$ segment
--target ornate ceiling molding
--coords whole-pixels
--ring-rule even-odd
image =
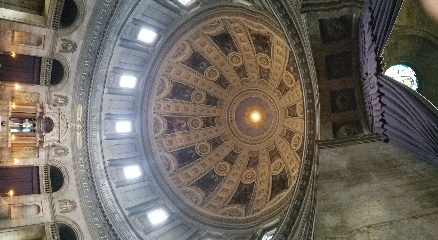
[[[294,209],[301,209],[303,185],[312,177],[308,174],[309,159],[303,155],[311,154],[315,132],[312,126],[315,122],[314,115],[305,110],[309,100],[308,94],[312,92],[312,86],[308,84],[309,70],[306,66],[308,59],[302,53],[302,48],[295,49],[297,42],[290,50],[285,40],[271,46],[278,46],[293,52],[280,57],[262,52],[251,52],[256,57],[249,57],[250,52],[234,51],[222,55],[225,66],[218,62],[201,74],[192,72],[194,67],[184,68],[201,79],[205,86],[169,79],[161,70],[149,73],[150,69],[159,68],[161,61],[152,61],[145,71],[142,80],[162,74],[163,80],[147,81],[140,87],[139,98],[145,100],[154,88],[154,94],[157,98],[146,101],[144,105],[138,104],[140,108],[147,108],[136,119],[144,124],[143,135],[135,138],[143,140],[142,159],[148,159],[160,156],[160,159],[170,159],[168,164],[163,163],[156,172],[157,176],[168,171],[178,172],[182,169],[169,156],[169,152],[158,152],[155,147],[151,148],[156,140],[182,126],[176,123],[173,127],[169,125],[166,116],[175,116],[187,107],[191,113],[185,123],[190,132],[205,132],[209,136],[228,136],[224,140],[228,142],[238,141],[245,146],[236,148],[236,144],[221,144],[219,148],[237,152],[237,162],[240,167],[224,162],[210,166],[211,170],[224,178],[231,176],[230,172],[241,170],[239,179],[242,184],[256,184],[263,174],[255,169],[244,168],[250,160],[246,156],[256,157],[264,155],[267,161],[271,149],[266,147],[261,153],[254,153],[249,146],[255,147],[242,136],[253,133],[242,126],[246,123],[234,124],[238,109],[254,106],[263,106],[264,114],[273,121],[266,120],[268,135],[261,138],[270,138],[276,136],[269,147],[278,146],[280,154],[294,154],[299,149],[296,159],[299,167],[288,164],[290,157],[273,159],[270,176],[278,176],[286,169],[295,169],[283,193],[277,194],[276,198],[267,200],[258,205],[251,202],[249,210],[242,211],[240,207],[228,206],[225,201],[222,208],[208,215],[214,217],[202,225],[215,229],[229,229],[238,224],[242,230],[248,227],[257,227],[269,221],[269,217],[258,219],[257,214],[269,212],[271,217],[284,211],[285,206],[292,204]],[[79,97],[72,100],[75,114],[75,145],[73,149],[77,187],[81,198],[81,208],[93,239],[139,239],[138,230],[128,219],[128,210],[123,209],[115,195],[116,190],[109,179],[102,152],[103,124],[101,120],[102,104],[107,76],[106,67],[110,64],[119,35],[133,6],[137,5],[138,1],[123,1],[109,3],[97,2],[82,48],[76,75],[77,79],[74,94]],[[218,19],[226,13],[228,24],[234,24],[231,20],[236,19],[246,30],[284,40],[285,36],[269,18],[255,12],[248,12],[242,8],[222,6],[222,10],[202,9],[195,15],[187,20],[187,25],[199,26],[207,21]],[[196,51],[213,63],[214,57],[208,55],[207,49],[201,51],[202,45],[192,38],[182,45],[191,47],[190,51],[179,48],[169,48],[175,55],[175,61],[168,66],[181,66],[187,55]],[[191,201],[190,205],[183,203],[183,207],[196,206],[196,201],[204,206],[205,194],[190,185],[185,185],[177,198],[170,193],[169,199]],[[165,59],[167,55],[165,46],[174,46],[183,30],[176,26],[171,29],[172,35],[166,33],[156,50],[153,54],[154,59]],[[299,71],[275,71],[264,80],[261,76],[260,69],[274,67],[279,61],[281,68],[285,68],[288,54],[295,57]],[[177,84],[182,84],[194,89],[187,97],[187,101],[169,100],[168,96]],[[207,138],[192,145],[195,153],[203,157],[217,150],[208,140],[212,138]],[[227,223],[220,224],[224,215],[237,213],[250,216],[241,225],[236,217],[229,217]],[[206,118],[227,116],[207,129],[199,126],[207,123]],[[257,104],[247,103],[244,94],[248,89],[256,95]],[[282,119],[290,118],[289,112],[306,121],[284,121],[281,126],[277,124]],[[221,121],[232,130],[223,135],[218,125]],[[293,130],[303,137],[298,138],[286,133],[286,129]],[[186,224],[203,222],[199,217],[188,216],[192,221]],[[163,105],[170,103],[171,109],[156,107],[159,102]],[[210,34],[206,28],[203,35],[216,36],[215,29]],[[223,50],[211,40],[211,47],[217,46],[216,53]],[[186,216],[174,216],[180,221],[188,220]],[[240,75],[242,68],[246,69],[247,76]],[[294,89],[304,94],[289,94]],[[160,81],[163,85],[163,92],[158,91]],[[299,143],[293,150],[287,149],[295,143]],[[276,47],[272,47],[270,51],[280,51]],[[204,104],[208,101],[217,103],[212,105]],[[160,186],[166,186],[169,182],[164,181]],[[263,145],[266,140],[257,140]],[[188,211],[180,208],[181,213]],[[145,163],[145,169],[151,166]],[[181,58],[177,51],[183,53]],[[284,98],[284,94],[292,96]],[[225,107],[234,104],[231,108]],[[274,204],[268,204],[272,200]],[[222,197],[215,193],[218,198]]]
[[[181,210],[192,213],[214,224],[234,226],[259,223],[279,213],[285,203],[293,194],[303,152],[304,114],[301,83],[295,58],[279,31],[271,24],[266,26],[256,15],[235,11],[215,13],[205,15],[200,25],[189,24],[185,27],[192,30],[178,37],[179,41],[172,44],[173,48],[165,58],[158,62],[164,62],[155,78],[159,84],[156,88],[152,111],[144,109],[158,119],[153,124],[154,129],[148,138],[155,138],[155,148],[159,157],[154,166],[165,181],[163,186],[182,203]],[[256,123],[246,116],[252,112],[256,114]],[[217,111],[209,112],[203,109],[214,107]],[[219,117],[215,112],[223,112]]]
[[[100,145],[99,135],[88,135],[92,132],[99,132],[101,129],[93,129],[93,123],[97,123],[98,119],[91,115],[87,115],[91,108],[91,112],[100,113],[99,107],[98,103],[102,100],[100,91],[92,91],[93,85],[99,84],[98,78],[95,73],[96,66],[103,65],[108,65],[109,58],[108,53],[113,50],[112,45],[116,42],[118,34],[109,34],[109,32],[117,31],[129,13],[128,9],[137,4],[138,0],[127,1],[122,2],[118,1],[97,1],[87,27],[88,29],[86,33],[78,61],[76,72],[76,83],[74,90],[73,96],[79,96],[71,100],[74,114],[74,135],[75,142],[72,146],[77,188],[80,196],[82,213],[86,221],[89,228],[89,232],[93,239],[120,239],[112,223],[116,222],[128,224],[126,220],[116,221],[123,218],[117,210],[119,206],[113,206],[111,190],[102,182],[98,183],[94,181],[98,179],[106,181],[106,177],[102,177],[102,169],[93,166],[99,165],[102,159],[97,148],[90,147],[90,144],[95,146]],[[111,222],[108,212],[104,210],[110,206],[115,211],[111,214]],[[97,98],[97,102],[95,98],[91,99],[90,92],[99,93],[92,96]],[[135,237],[135,233],[127,231],[123,234],[130,234]],[[103,192],[96,189],[107,188]],[[102,89],[102,86],[98,86],[97,89]],[[125,229],[131,229],[127,225]],[[111,26],[113,24],[120,26]],[[93,103],[90,107],[90,102]]]
[[[154,86],[154,88],[158,89],[157,94],[158,99],[154,101],[150,101],[146,106],[146,109],[154,109],[154,110],[146,113],[145,116],[154,112],[157,120],[152,124],[150,124],[151,127],[145,130],[146,139],[151,139],[155,138],[160,141],[169,140],[169,141],[176,140],[174,147],[169,145],[160,150],[155,149],[156,152],[162,152],[161,150],[168,153],[161,153],[160,155],[164,165],[160,167],[156,167],[158,173],[161,171],[161,177],[165,180],[166,176],[163,172],[169,171],[173,174],[185,170],[186,172],[195,171],[193,166],[189,164],[178,171],[178,165],[180,164],[173,154],[168,154],[169,151],[174,153],[183,148],[187,150],[191,146],[195,146],[197,141],[205,142],[213,136],[218,137],[224,135],[221,130],[215,130],[217,133],[211,132],[212,136],[208,131],[205,140],[193,140],[194,136],[190,136],[189,132],[194,130],[190,125],[189,121],[184,119],[172,120],[176,123],[169,125],[169,119],[163,119],[163,110],[166,105],[156,104],[166,101],[169,110],[166,114],[179,116],[183,115],[180,107],[174,107],[180,104],[178,99],[170,101],[169,99],[164,100],[167,95],[175,88],[174,83],[180,84],[180,88],[190,87],[191,89],[185,89],[189,92],[194,92],[198,90],[216,98],[218,103],[216,107],[220,109],[216,112],[223,112],[225,118],[230,111],[222,107],[228,105],[232,102],[227,102],[228,96],[235,94],[239,95],[240,91],[239,89],[251,88],[249,84],[254,84],[255,91],[257,91],[257,81],[254,81],[255,78],[247,77],[249,76],[242,77],[243,81],[233,80],[241,78],[239,76],[235,77],[232,73],[224,73],[229,75],[225,78],[227,82],[220,80],[218,72],[222,73],[225,72],[224,67],[218,67],[218,63],[213,58],[214,53],[220,53],[225,57],[224,61],[226,60],[231,68],[237,73],[236,66],[247,66],[250,60],[246,59],[241,61],[238,59],[245,56],[244,52],[236,51],[232,51],[228,53],[224,53],[220,47],[214,42],[214,37],[219,35],[222,23],[212,22],[211,27],[203,27],[200,34],[199,41],[206,40],[207,45],[201,46],[197,40],[193,40],[197,33],[191,33],[193,38],[191,38],[177,47],[174,48],[174,55],[168,52],[161,54],[164,55],[168,54],[174,57],[172,61],[169,61],[169,67],[160,73],[156,73],[156,76],[162,74],[161,80],[156,83],[161,82],[159,86]],[[312,99],[308,99],[308,103],[313,103],[313,91],[314,87],[311,82],[310,71],[306,65],[308,56],[303,51],[301,43],[299,41],[294,41],[294,46],[301,46],[296,49],[293,49],[294,56],[298,56],[297,61],[301,68],[296,79],[300,79],[300,76],[306,76],[306,83],[298,83],[299,91],[301,91],[301,86],[306,86],[306,93],[312,95]],[[183,183],[173,185],[176,187],[189,186],[195,182],[200,180],[202,176],[204,176],[206,169],[215,169],[217,175],[226,175],[227,169],[231,168],[231,164],[226,164],[219,161],[217,165],[205,164],[210,167],[206,167],[201,173],[188,178],[187,180],[173,179],[169,181],[180,182]],[[206,199],[205,192],[197,188],[190,187],[192,188],[187,188],[175,198],[178,194],[172,193],[168,193],[174,200],[174,202],[183,202],[181,199],[189,200],[193,203],[203,205],[202,201]],[[231,216],[226,222],[221,220],[225,219],[214,214],[207,217],[202,218],[202,222],[215,226],[221,225],[223,227],[231,226],[236,227],[239,221],[233,221]],[[208,147],[208,154],[217,154],[221,155],[217,159],[225,158],[227,153],[231,152],[236,144],[232,139],[225,138],[225,144],[220,145],[220,146],[215,153],[212,146]],[[200,53],[200,55],[209,60],[204,69],[198,69],[196,70],[190,67],[190,63],[184,62],[192,56],[194,51]],[[162,138],[156,137],[160,135],[166,135],[164,129],[172,125],[173,130],[177,129],[173,126],[180,126],[188,130],[182,133],[181,143],[184,145],[179,147],[177,139],[171,139],[178,134],[173,132],[173,136],[169,131],[166,137]],[[311,132],[311,138],[315,138],[315,127],[314,110],[310,110],[313,118],[308,121],[309,128],[305,131]],[[201,22],[205,23],[221,17],[219,12],[214,14],[211,14],[209,18],[187,23],[192,26],[196,26],[196,22]],[[269,65],[271,58],[254,58],[255,64],[260,67]],[[270,83],[277,81],[274,79],[270,79],[267,81],[259,81],[266,85],[259,88],[266,89],[275,89],[280,85],[273,84],[271,87]],[[222,129],[221,125],[226,126],[230,121],[226,119],[222,120],[218,119],[216,129]],[[232,13],[226,17],[229,18],[238,18],[245,19],[245,15],[241,13]],[[279,79],[285,78],[284,84],[286,87],[289,79],[291,79],[291,74],[280,74]],[[273,34],[283,37],[282,31],[277,30],[277,27],[268,28],[273,31]],[[265,219],[270,218],[258,218],[261,216],[258,216],[251,220],[261,223]],[[302,39],[294,25],[295,33],[294,39]],[[305,162],[308,164],[305,168],[312,168],[313,162],[313,154],[310,162]],[[314,140],[310,139],[310,143],[303,138],[301,141],[311,144],[311,149],[313,149]],[[187,202],[180,206],[181,211],[187,211]],[[253,72],[259,73],[258,72],[249,70],[251,67],[246,68],[248,76]],[[194,103],[195,103],[194,99],[187,97],[183,98]],[[203,159],[208,159],[208,157],[201,157],[198,163],[202,164]],[[209,48],[214,49],[210,56],[207,50]],[[271,95],[281,95],[281,91],[278,91],[274,94],[273,92]],[[243,224],[242,226],[251,226],[251,221],[247,221],[247,225]],[[201,85],[194,83],[195,79],[199,80]],[[161,182],[162,186],[167,186],[168,182]],[[182,138],[187,138],[193,139],[188,142],[187,142]],[[242,139],[237,139],[239,146],[242,142]],[[233,63],[230,56],[237,58]],[[201,156],[202,154],[196,152],[196,148],[194,148],[195,153]],[[201,103],[204,100],[203,97],[199,97]],[[177,46],[176,40],[171,45]],[[181,120],[181,124],[177,124],[178,120]],[[194,208],[190,208],[190,212],[196,209]],[[234,129],[238,129],[238,127],[234,125]],[[307,175],[303,180],[311,176]],[[242,210],[236,211],[242,214]],[[240,152],[236,151],[238,157]],[[249,16],[249,18],[254,18],[254,16]],[[282,110],[282,114],[287,111]],[[224,129],[232,129],[230,128],[224,127]],[[219,172],[220,169],[225,172]],[[158,181],[162,181],[162,179],[157,179]],[[208,39],[213,36],[212,40]],[[260,22],[260,20],[252,22]],[[222,155],[218,154],[222,151]],[[177,34],[176,34],[176,36],[182,36]],[[241,152],[243,150],[238,148]],[[262,53],[258,55],[262,56]],[[219,58],[217,61],[221,61]],[[234,134],[228,134],[231,136]],[[239,45],[239,43],[234,44]],[[216,127],[213,127],[212,130]]]
[[[304,98],[306,126],[306,137],[307,149],[305,149],[306,156],[303,160],[300,178],[297,180],[301,184],[295,197],[291,201],[285,217],[276,235],[277,239],[310,239],[312,235],[315,209],[315,196],[316,188],[315,184],[317,163],[317,148],[316,141],[319,137],[318,127],[319,123],[319,94],[315,68],[311,48],[308,39],[304,18],[299,14],[299,10],[296,5],[292,0],[283,0],[274,2],[269,4],[286,35],[288,42],[294,51],[297,59],[303,86],[305,90]]]

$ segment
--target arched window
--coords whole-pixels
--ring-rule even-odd
[[[65,72],[64,67],[61,62],[55,59],[53,59],[51,74],[50,85],[53,86],[58,84],[63,80]]]
[[[118,133],[128,133],[132,131],[132,126],[131,121],[117,121],[115,124],[115,131]]]
[[[139,166],[137,165],[130,165],[132,166],[128,166],[124,167],[124,174],[126,179],[132,179],[140,177],[142,174],[142,173]]]
[[[415,72],[411,67],[406,64],[402,64],[400,63],[392,66],[385,71],[385,75],[389,76],[397,81],[402,83],[406,85],[416,91],[417,91],[418,87],[418,81],[417,76]]]
[[[150,222],[154,225],[157,225],[164,222],[169,216],[169,215],[164,209],[160,208],[153,210],[147,213],[148,218]]]
[[[155,42],[157,35],[158,34],[154,31],[150,29],[145,28],[141,28],[141,29],[137,37],[137,39],[148,44],[151,44]]]
[[[122,88],[131,88],[131,89],[136,87],[137,82],[137,78],[135,76],[129,75],[123,75],[120,77],[119,86]]]
[[[44,126],[43,124],[44,133],[49,133],[53,130],[55,125],[53,120],[49,117],[45,117],[44,120]]]
[[[58,168],[54,166],[50,166],[50,174],[51,188],[52,192],[56,192],[60,190],[62,187],[64,183],[64,177],[62,171]]]
[[[78,238],[76,233],[74,229],[68,225],[67,224],[59,223],[58,226],[60,238],[62,240],[77,240]]]
[[[62,28],[64,29],[69,27],[72,26],[78,17],[78,13],[79,13],[77,4],[72,0],[66,0],[64,3],[60,21],[60,28]]]

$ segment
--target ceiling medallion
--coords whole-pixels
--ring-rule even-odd
[[[234,98],[225,100],[225,105],[230,107],[227,110],[227,122],[228,128],[224,135],[229,135],[230,138],[247,146],[259,144],[266,146],[266,144],[270,145],[274,143],[269,141],[279,128],[278,125],[280,119],[285,117],[279,114],[285,111],[279,111],[278,103],[279,99],[275,99],[274,93],[269,91],[266,86],[261,85],[256,88],[251,89],[249,85],[243,84],[241,87],[241,91],[236,94]]]
[[[304,129],[303,96],[297,64],[292,51],[280,32],[272,25],[261,19],[252,19],[251,23],[240,16],[238,18],[229,16],[191,26],[180,36],[163,61],[155,78],[157,83],[154,91],[153,108],[154,149],[160,157],[153,165],[167,184],[163,187],[183,205],[182,210],[201,219],[211,221],[218,224],[244,224],[258,222],[275,215],[285,207],[289,199],[293,196],[304,150]]]

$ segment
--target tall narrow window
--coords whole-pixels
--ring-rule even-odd
[[[154,210],[147,213],[149,220],[153,225],[155,225],[159,224],[163,222],[167,219],[169,215],[168,216],[167,212],[160,208],[155,210]]]
[[[385,71],[385,75],[389,76],[397,81],[402,83],[416,91],[417,91],[418,87],[418,80],[415,72],[412,68],[405,64],[395,64]]]
[[[132,179],[140,177],[142,174],[139,166],[135,165],[130,166],[124,167],[124,174],[126,179]]]
[[[130,121],[117,121],[115,125],[115,131],[118,133],[126,133],[131,132],[132,128],[131,123]]]
[[[55,59],[53,59],[51,74],[50,83],[51,86],[54,86],[60,83],[61,83],[64,78],[65,74],[65,70],[64,67],[61,62]]]
[[[68,225],[61,223],[59,224],[58,225],[59,232],[60,238],[62,240],[76,240],[78,239],[76,231],[71,227]]]
[[[50,172],[51,188],[52,192],[56,192],[60,190],[64,184],[64,176],[62,172],[59,168],[54,166],[50,166]]]
[[[63,3],[63,8],[60,21],[60,27],[64,29],[69,27],[72,26],[78,17],[79,13],[79,10],[77,5],[74,0],[65,0],[64,5]]]
[[[157,33],[150,29],[144,28],[142,28],[139,33],[137,37],[138,39],[139,40],[149,44],[151,44],[156,40],[157,34]]]
[[[123,75],[120,77],[119,86],[122,88],[131,88],[131,89],[135,87],[137,83],[137,78],[135,76],[129,75]]]

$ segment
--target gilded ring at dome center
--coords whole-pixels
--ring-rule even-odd
[[[261,143],[269,139],[277,129],[279,117],[279,112],[275,101],[269,94],[262,90],[258,89],[249,89],[237,93],[233,99],[229,102],[229,106],[227,110],[227,124],[232,135],[240,141],[244,143],[253,145]]]

